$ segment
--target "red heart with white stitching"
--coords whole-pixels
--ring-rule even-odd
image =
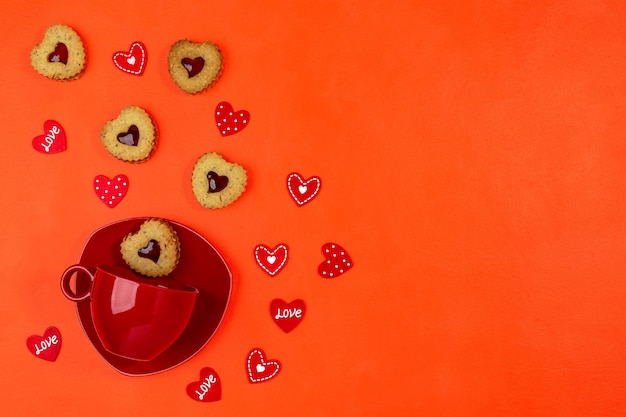
[[[221,135],[225,137],[239,132],[245,128],[249,124],[250,118],[249,112],[245,110],[241,110],[235,111],[230,103],[226,102],[220,102],[217,106],[215,112],[215,119],[217,127]]]
[[[273,276],[280,272],[286,263],[288,258],[288,247],[284,244],[280,244],[272,249],[262,244],[255,247],[254,253],[257,264],[269,275]]]
[[[335,243],[327,243],[322,246],[322,252],[325,259],[318,267],[318,273],[325,278],[336,278],[352,268],[353,264],[352,260],[344,248]]]
[[[111,179],[103,175],[97,175],[94,179],[94,190],[99,199],[108,207],[113,208],[122,200],[128,191],[129,181],[127,175],[120,174]]]
[[[145,45],[140,42],[132,42],[129,52],[117,51],[113,56],[113,62],[117,68],[127,73],[134,75],[142,75],[145,69],[147,58],[147,51]]]
[[[247,361],[247,371],[250,384],[251,383],[258,383],[268,381],[277,375],[281,369],[281,364],[277,359],[266,361],[265,359],[263,350],[259,348],[254,348],[249,353]]]
[[[46,154],[52,154],[65,151],[67,147],[65,133],[63,127],[57,122],[53,120],[48,120],[44,122],[44,134],[36,136],[32,141],[32,147],[38,152]]]
[[[321,178],[314,176],[305,180],[300,174],[295,172],[288,175],[287,180],[287,187],[290,195],[297,205],[301,206],[309,202],[318,195],[321,187]]]
[[[200,370],[200,380],[188,384],[186,390],[188,395],[194,400],[202,402],[211,402],[219,400],[221,397],[221,382],[218,375],[212,368],[207,367]]]
[[[56,327],[52,326],[45,329],[43,336],[35,335],[29,336],[26,341],[27,346],[30,352],[37,357],[49,361],[55,361],[59,354],[61,346],[61,336],[59,331]]]
[[[306,306],[303,300],[299,299],[294,300],[289,303],[281,299],[273,299],[270,304],[270,315],[275,322],[283,331],[287,333],[291,331],[296,327],[297,327],[304,317]]]

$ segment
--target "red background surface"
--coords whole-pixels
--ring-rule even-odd
[[[2,268],[0,408],[8,415],[299,416],[616,416],[624,414],[626,370],[625,286],[626,120],[626,7],[622,1],[323,1],[292,2],[280,1],[93,1],[62,0],[43,3],[4,2],[1,18],[2,160],[0,167],[3,225],[0,242]],[[234,273],[233,295],[223,324],[209,344],[185,365],[150,377],[124,377],[105,364],[83,333],[72,304],[61,295],[58,280],[63,269],[76,261],[90,232],[113,221],[134,216],[160,216],[181,222],[200,232],[219,249]],[[110,157],[98,139],[102,125],[131,103],[147,108],[158,124],[161,139],[154,157],[145,164],[129,165]],[[214,212],[200,207],[191,193],[190,176],[195,158],[211,149],[248,168],[249,188],[234,205]],[[77,29],[89,54],[87,69],[81,79],[64,84],[43,78],[30,67],[29,54],[48,26],[59,21]],[[225,57],[224,77],[208,92],[190,97],[175,87],[166,69],[169,45],[182,38],[218,43]],[[315,274],[322,244],[331,240],[345,246],[356,266],[341,278],[326,281]],[[298,328],[286,335],[272,322],[267,311],[271,298],[305,299],[308,313]],[[221,138],[213,122],[213,109],[222,99],[251,112],[251,124],[238,135]],[[285,365],[275,380],[249,385],[245,372],[246,353],[256,346]],[[290,171],[322,177],[322,192],[311,204],[297,208],[286,193],[285,178]],[[292,255],[285,269],[273,279],[262,273],[251,254],[255,245],[288,243]],[[95,175],[129,175],[129,195],[113,210],[98,201],[91,186]],[[24,340],[51,325],[59,327],[64,343],[56,362],[41,361],[27,351]],[[218,371],[224,394],[218,403],[193,402],[184,390],[207,365]],[[147,45],[149,58],[143,77],[126,75],[113,66],[111,55],[139,39]],[[48,118],[58,120],[67,131],[68,151],[44,156],[30,146]]]

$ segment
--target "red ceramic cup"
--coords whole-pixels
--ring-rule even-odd
[[[76,264],[66,269],[61,278],[61,287],[64,294],[68,299],[77,302],[89,299],[94,328],[105,349],[114,354],[134,360],[151,361],[173,344],[186,328],[193,311],[198,294],[198,290],[174,280],[152,279],[142,278],[126,269],[112,266],[96,267],[95,272],[84,266]],[[85,274],[90,278],[91,283],[88,290],[78,295],[72,289],[70,283],[72,277],[77,271]]]

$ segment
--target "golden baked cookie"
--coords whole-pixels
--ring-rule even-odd
[[[120,246],[121,253],[122,257],[129,267],[138,273],[145,276],[152,277],[161,277],[169,274],[177,267],[180,257],[180,244],[177,233],[165,219],[151,218],[142,223],[138,231],[132,232],[125,236]]]
[[[75,79],[80,77],[84,71],[86,62],[86,55],[84,46],[80,37],[71,27],[61,24],[56,24],[47,28],[44,34],[43,40],[31,50],[30,61],[33,68],[42,75],[50,79],[67,81]]]
[[[170,49],[168,57],[168,66],[169,72],[175,84],[185,92],[191,94],[195,94],[204,91],[216,82],[222,72],[223,64],[223,58],[218,46],[211,42],[196,43],[189,40],[180,40],[173,44]]]
[[[227,161],[219,154],[214,152],[210,152],[203,155],[196,161],[192,174],[192,187],[195,197],[202,206],[208,208],[215,209],[224,207],[232,203],[239,198],[246,188],[247,180],[247,174],[245,169],[241,165]]]
[[[150,157],[155,149],[157,142],[157,130],[152,118],[144,109],[136,106],[130,106],[123,109],[116,118],[107,122],[103,127],[101,131],[101,141],[108,152],[118,159],[128,162],[144,162]]]

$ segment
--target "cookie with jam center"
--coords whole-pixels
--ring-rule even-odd
[[[185,39],[178,41],[171,46],[168,56],[168,67],[170,75],[177,86],[185,92],[189,94],[197,94],[211,87],[218,79],[222,73],[223,65],[223,58],[220,50],[218,46],[211,42],[206,42],[198,43]]]
[[[157,140],[157,131],[155,123],[149,113],[142,108],[137,106],[130,106],[123,109],[116,118],[105,123],[101,131],[101,139],[102,143],[108,152],[116,158],[126,162],[137,163],[146,161],[152,154],[156,148]]]
[[[194,166],[192,174],[192,187],[194,195],[200,204],[205,208],[216,209],[227,206],[232,203],[240,197],[246,189],[247,181],[247,171],[239,164],[226,161],[221,155],[215,152],[208,152],[198,158]]]
[[[75,30],[68,26],[63,24],[56,24],[47,28],[44,34],[42,41],[31,49],[30,62],[32,66],[37,72],[46,77],[51,79],[65,81],[73,80],[79,78],[84,72],[86,61],[86,53],[82,40]]]
[[[151,218],[142,223],[138,231],[127,234],[121,242],[120,249],[122,257],[128,266],[133,270],[142,275],[149,277],[159,277],[168,275],[175,269],[178,264],[180,257],[180,242],[177,233],[166,220],[158,218]]]

